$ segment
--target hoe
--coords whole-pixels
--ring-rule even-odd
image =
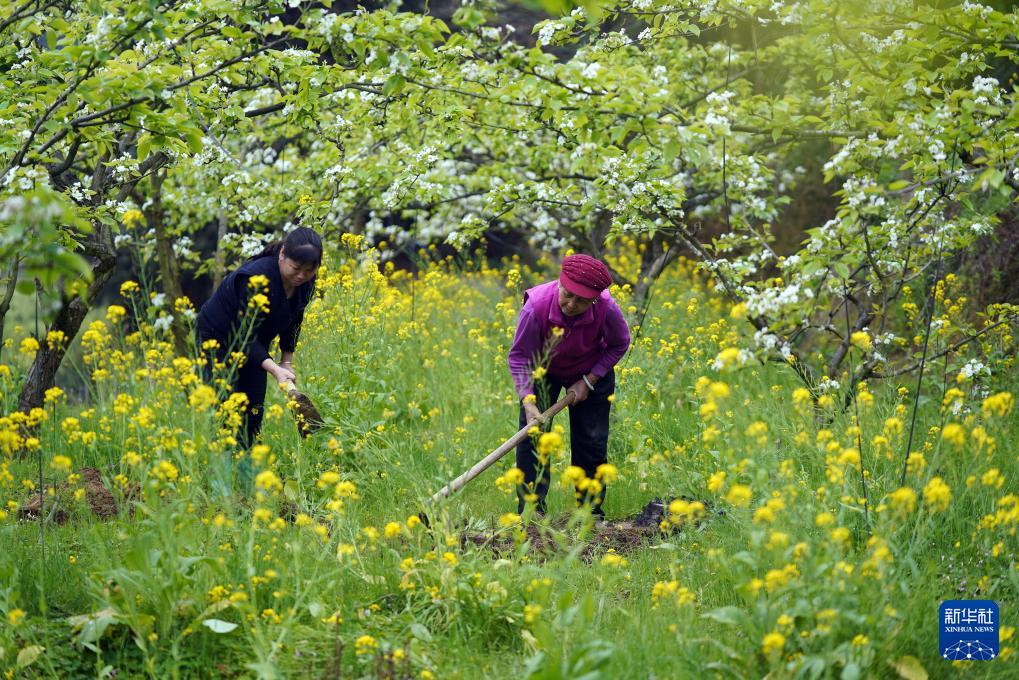
[[[553,416],[574,402],[576,394],[570,390],[566,395],[538,417],[530,421],[515,434],[469,469],[431,496],[430,503],[434,504],[443,498],[447,497],[456,492],[487,469],[528,436],[530,428],[550,421]],[[419,513],[420,518],[428,525],[427,518],[423,513]]]
[[[297,389],[293,381],[289,380],[278,384],[290,401],[295,401],[294,415],[300,435],[306,438],[321,428],[324,422],[320,413],[309,398]]]

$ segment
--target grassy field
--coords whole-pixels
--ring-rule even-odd
[[[838,394],[815,407],[788,365],[741,360],[735,349],[752,345],[750,327],[689,263],[681,262],[658,284],[632,350],[618,367],[612,427],[607,512],[611,521],[635,515],[653,498],[686,498],[670,505],[662,530],[638,537],[593,526],[561,482],[568,465],[568,426],[561,416],[565,452],[549,437],[554,469],[548,519],[525,530],[515,511],[510,455],[445,504],[427,507],[428,496],[515,432],[517,405],[505,361],[523,289],[545,279],[516,264],[432,262],[417,278],[377,266],[355,248],[332,257],[319,280],[323,296],[309,312],[295,362],[302,387],[326,415],[326,430],[302,441],[280,393],[272,389],[251,491],[233,474],[231,496],[216,491],[230,469],[232,400],[222,403],[199,381],[192,358],[179,357],[153,328],[131,329],[116,306],[84,334],[82,357],[95,382],[84,405],[54,391],[45,409],[25,417],[14,413],[18,382],[32,352],[15,337],[0,382],[6,416],[0,423],[0,665],[7,677],[588,678],[723,678],[1019,677],[1013,646],[1018,597],[1014,369],[1008,361],[989,362],[990,373],[955,380],[968,355],[934,367],[922,391],[905,487],[900,482],[913,407],[915,376],[867,385],[848,412],[837,411]],[[993,599],[1001,606],[1001,656],[992,662],[950,662],[938,655],[938,605],[944,599]],[[112,520],[94,516],[81,468],[96,467],[120,508]],[[38,484],[40,459],[50,505],[66,522],[20,520]],[[982,348],[994,355],[1012,339],[996,333]],[[613,293],[633,321],[638,315],[625,289]],[[613,263],[632,272],[635,253]],[[417,520],[424,509],[431,520],[431,531]]]

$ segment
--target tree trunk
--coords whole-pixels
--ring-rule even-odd
[[[154,229],[156,241],[156,248],[160,278],[173,318],[171,329],[176,353],[182,356],[188,354],[188,330],[183,318],[176,311],[175,302],[183,296],[179,267],[173,247],[173,243],[165,228],[161,198],[162,186],[165,179],[165,172],[157,171],[150,176],[150,184],[152,191],[151,202],[147,217],[148,224]]]
[[[54,378],[70,342],[77,334],[89,310],[105,284],[112,275],[116,262],[115,252],[109,227],[97,223],[86,244],[84,253],[92,271],[92,278],[84,298],[80,294],[69,297],[62,295],[60,308],[47,331],[63,331],[67,341],[59,346],[51,348],[44,339],[40,339],[40,347],[29,371],[19,397],[19,410],[27,413],[33,408],[42,406],[46,390],[54,386]]]
[[[648,244],[642,255],[641,268],[634,288],[633,301],[636,306],[643,308],[647,300],[651,287],[669,265],[676,259],[680,250],[677,244],[664,239],[660,234],[656,234]]]
[[[19,397],[19,410],[26,412],[33,408],[42,406],[46,390],[53,386],[56,373],[65,354],[67,346],[78,333],[86,315],[114,271],[116,263],[116,252],[113,242],[111,228],[100,222],[94,222],[92,231],[81,246],[81,253],[89,264],[92,276],[84,298],[79,294],[69,297],[64,293],[61,297],[61,305],[48,331],[62,331],[67,339],[63,345],[52,348],[43,340],[30,369]],[[117,202],[125,200],[139,179],[151,171],[156,171],[168,162],[169,158],[165,153],[159,152],[149,156],[139,167],[138,178],[121,186],[115,198]],[[93,193],[91,201],[96,206],[105,199],[109,183],[109,172],[106,164],[108,153],[97,161],[91,184]],[[125,148],[134,137],[124,137],[119,146],[119,153],[125,153]]]
[[[4,278],[5,289],[2,300],[0,300],[0,356],[2,354],[5,331],[5,318],[8,311],[18,282],[21,258],[15,255]]]

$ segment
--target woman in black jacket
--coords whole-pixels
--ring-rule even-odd
[[[231,389],[246,394],[249,402],[243,421],[239,444],[244,450],[251,447],[261,428],[268,373],[278,382],[297,381],[293,366],[293,357],[305,309],[312,297],[315,277],[322,260],[322,244],[319,235],[311,228],[297,227],[281,241],[269,246],[228,275],[201,309],[197,317],[196,328],[200,345],[213,338],[220,345],[216,353],[220,360],[226,360],[232,352],[242,351],[246,359],[237,370]],[[279,364],[269,355],[268,348],[278,335],[281,354]],[[252,314],[257,314],[252,325],[243,323]],[[207,376],[212,375],[207,364]]]

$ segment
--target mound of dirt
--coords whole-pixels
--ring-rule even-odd
[[[681,526],[662,529],[662,522],[667,517],[669,505],[675,498],[664,500],[656,498],[651,501],[637,514],[627,518],[595,522],[585,535],[577,529],[571,530],[569,516],[562,516],[544,524],[531,524],[519,527],[518,531],[524,531],[524,537],[518,537],[514,531],[480,532],[465,532],[461,537],[461,546],[473,545],[488,548],[500,555],[512,553],[523,540],[529,541],[531,554],[548,556],[565,551],[573,547],[579,538],[587,543],[581,552],[582,559],[590,560],[596,555],[611,549],[618,553],[632,552],[668,535],[682,530]],[[702,501],[709,517],[712,511],[709,503]],[[687,497],[680,497],[687,501],[695,500]]]
[[[19,507],[18,515],[21,520],[35,520],[39,518],[41,507],[45,515],[59,524],[65,523],[70,517],[69,510],[73,488],[65,482],[55,488],[55,494],[44,499],[45,489],[39,494],[34,495]],[[110,490],[103,484],[99,470],[93,467],[84,467],[79,470],[82,484],[86,491],[86,499],[92,513],[102,519],[114,518],[118,513],[118,505]]]
[[[320,429],[324,426],[324,421],[321,415],[310,399],[306,395],[295,389],[288,390],[288,397],[295,402],[294,407],[294,415],[297,420],[299,432],[303,438],[306,438]]]

